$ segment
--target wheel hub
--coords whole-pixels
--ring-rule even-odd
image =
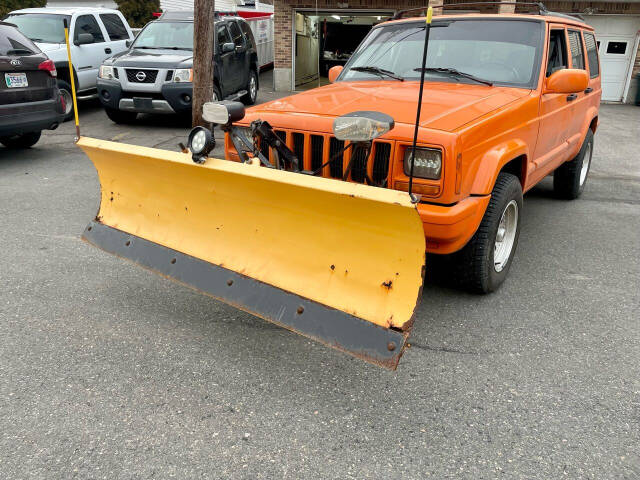
[[[501,272],[507,264],[511,255],[515,241],[517,231],[518,219],[518,205],[515,200],[511,200],[504,209],[498,227],[494,247],[494,267],[496,272]]]

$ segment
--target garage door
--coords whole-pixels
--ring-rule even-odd
[[[618,102],[623,100],[624,91],[630,69],[635,58],[636,50],[636,39],[637,33],[640,29],[640,16],[627,15],[621,16],[585,16],[585,21],[594,27],[599,46],[599,50],[602,72],[602,100]]]

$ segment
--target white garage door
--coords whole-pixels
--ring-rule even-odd
[[[640,16],[630,15],[605,15],[599,16],[584,16],[586,22],[595,28],[596,36],[599,46],[599,51],[602,70],[602,100],[618,102],[623,100],[624,91],[630,70],[636,54],[636,39],[640,26]]]

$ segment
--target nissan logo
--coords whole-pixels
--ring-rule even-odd
[[[22,62],[21,61],[17,59],[14,59],[10,61],[10,64],[14,66],[18,66],[22,64]]]
[[[142,71],[138,71],[136,75],[136,79],[140,82],[143,82],[146,78],[146,74]]]

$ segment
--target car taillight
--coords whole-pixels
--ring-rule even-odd
[[[39,64],[38,68],[41,70],[47,71],[52,77],[56,77],[57,75],[57,71],[55,65],[53,61],[49,59]]]

